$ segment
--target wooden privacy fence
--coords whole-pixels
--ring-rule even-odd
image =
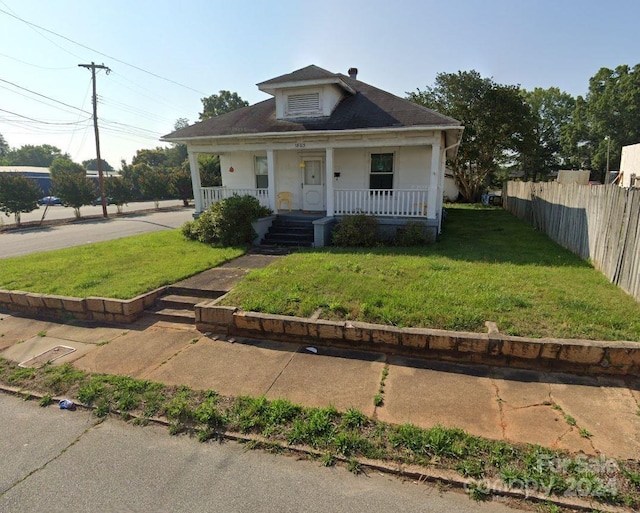
[[[509,181],[503,194],[503,207],[516,216],[531,223],[534,227],[561,245],[585,259],[589,259],[595,267],[634,298],[640,301],[640,189],[627,189],[613,185],[592,186],[571,184],[520,182]]]

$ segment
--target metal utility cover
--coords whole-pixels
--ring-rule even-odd
[[[34,357],[19,364],[19,367],[40,367],[49,362],[51,362],[75,351],[77,349],[67,346],[59,345],[41,353]]]

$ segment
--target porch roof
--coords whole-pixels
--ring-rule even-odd
[[[336,107],[330,116],[295,120],[276,119],[276,99],[272,98],[244,108],[191,125],[164,136],[162,140],[184,142],[205,137],[215,137],[281,133],[292,132],[296,133],[320,131],[362,130],[368,129],[426,127],[430,129],[464,129],[461,122],[372,86],[366,83],[342,74],[334,74],[323,70],[322,78],[332,75],[355,91],[355,94],[347,94]],[[308,68],[292,73],[273,80],[288,79],[293,75]]]

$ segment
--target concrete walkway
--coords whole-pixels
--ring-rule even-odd
[[[399,424],[411,422],[424,428],[439,424],[463,429],[472,434],[515,442],[531,443],[617,458],[640,459],[640,383],[636,380],[588,377],[497,368],[428,362],[373,352],[350,351],[324,347],[309,349],[307,345],[243,339],[228,339],[211,334],[205,335],[188,326],[143,320],[125,327],[94,326],[76,322],[65,324],[0,314],[0,356],[18,362],[23,362],[57,346],[71,346],[75,351],[55,360],[54,364],[69,362],[84,371],[119,374],[201,389],[213,389],[225,395],[265,395],[270,399],[281,397],[303,405],[324,406],[331,404],[342,410],[352,406],[380,420]],[[384,388],[382,406],[374,407],[374,396],[378,393],[385,366],[389,369]]]

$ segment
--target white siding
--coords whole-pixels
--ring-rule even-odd
[[[635,185],[631,183],[631,175],[636,175],[636,178],[640,178],[640,143],[622,147],[622,152],[620,168],[620,172],[622,175],[621,185],[624,187],[630,187]]]

